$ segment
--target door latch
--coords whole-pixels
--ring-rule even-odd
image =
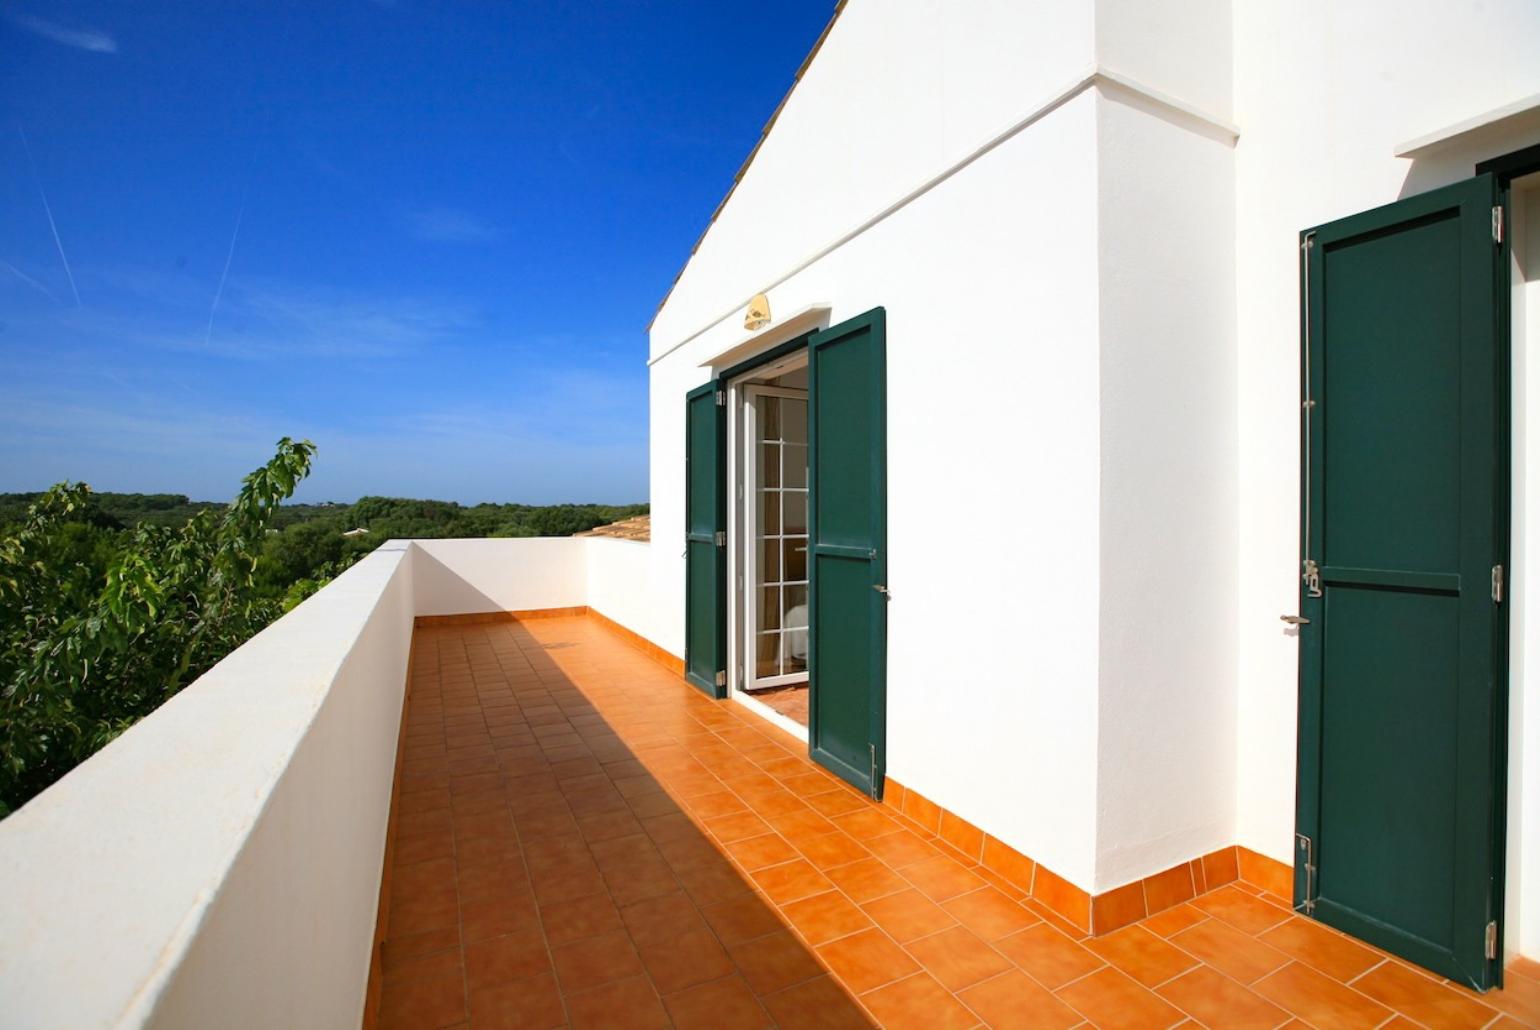
[[[1281,615],[1280,620],[1292,626],[1310,625],[1311,620],[1306,617],[1295,615]]]
[[[1314,598],[1323,597],[1319,569],[1317,563],[1312,559],[1307,558],[1303,562],[1302,580],[1306,589],[1307,596]]]
[[[891,592],[884,584],[874,584],[873,589],[887,599],[891,599]]]
[[[1491,574],[1491,598],[1494,603],[1502,604],[1504,593],[1504,566],[1499,564],[1493,566]]]

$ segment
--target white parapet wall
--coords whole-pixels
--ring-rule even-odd
[[[418,615],[448,615],[572,607],[587,605],[587,546],[593,538],[483,538],[414,541],[413,553]]]
[[[389,541],[0,824],[0,1025],[9,1028],[153,1027],[357,1027],[363,1014],[414,616],[590,606],[645,637],[651,631],[648,544],[591,538]]]

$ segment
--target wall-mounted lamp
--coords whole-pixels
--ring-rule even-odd
[[[770,309],[767,296],[762,293],[754,296],[747,306],[744,322],[745,329],[754,330],[764,327],[771,322]]]

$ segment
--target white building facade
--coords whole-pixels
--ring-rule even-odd
[[[697,683],[728,698],[812,665],[813,752],[819,754],[820,691],[833,763],[850,766],[851,711],[871,720],[869,765],[845,777],[879,793],[891,779],[1050,871],[1091,901],[1234,844],[1294,869],[1295,902],[1339,926],[1389,924],[1376,942],[1477,986],[1492,983],[1502,957],[1482,963],[1489,922],[1504,953],[1540,956],[1540,698],[1527,681],[1525,652],[1540,647],[1540,616],[1526,607],[1530,377],[1525,339],[1540,339],[1540,225],[1521,157],[1483,164],[1540,144],[1540,8],[1521,0],[1485,4],[1058,1],[943,4],[931,0],[844,3],[650,326],[652,603],[633,628],[705,671]],[[1376,303],[1432,326],[1435,287],[1382,296],[1355,277],[1362,262],[1436,264],[1416,257],[1443,232],[1459,329],[1408,347],[1414,356],[1373,365],[1367,393],[1402,413],[1327,423],[1323,375],[1347,398],[1356,368],[1351,305]],[[1353,531],[1373,542],[1396,540],[1418,489],[1450,498],[1449,525],[1429,516],[1430,549],[1449,548],[1457,571],[1392,568],[1381,581],[1356,566],[1343,572],[1302,533],[1302,485],[1316,475],[1317,533],[1346,556],[1350,507],[1364,525]],[[1458,460],[1396,453],[1376,430],[1408,415],[1422,376],[1467,390],[1442,396],[1432,430],[1462,433]],[[1354,497],[1366,478],[1335,479],[1302,465],[1302,413],[1316,411],[1312,452],[1346,476],[1360,448],[1370,469],[1402,462],[1428,474],[1392,477],[1408,496]],[[1314,382],[1302,382],[1302,254],[1318,263]],[[1390,704],[1382,724],[1362,708],[1396,700],[1401,676],[1392,663],[1363,691],[1353,677],[1378,649],[1410,659],[1404,704]],[[1337,220],[1450,186],[1492,199],[1386,211],[1373,226]],[[1466,318],[1488,311],[1492,368],[1486,407],[1471,392],[1478,347]],[[1409,839],[1434,857],[1409,856],[1386,897],[1357,882]],[[1427,781],[1389,792],[1382,825],[1374,791],[1418,750]],[[796,527],[790,454],[811,454],[804,496],[814,524]],[[851,568],[869,539],[836,539],[855,510],[873,532],[869,567]],[[721,435],[714,449],[693,419],[720,395]],[[1483,537],[1469,539],[1478,492],[1498,511]],[[854,379],[839,348],[853,331],[867,341]],[[1479,255],[1471,238],[1474,217],[1503,219]],[[762,427],[790,411],[809,426],[772,439]],[[1302,578],[1302,557],[1328,567],[1318,600]],[[1487,564],[1502,566],[1503,590],[1480,608]],[[765,534],[765,491],[778,492],[780,534]],[[763,293],[769,322],[746,329],[745,311]],[[1470,276],[1501,280],[1484,308]],[[1432,890],[1437,902],[1398,912],[1409,893]],[[1429,840],[1418,812],[1454,821]],[[1415,726],[1392,718],[1402,708],[1424,712]],[[754,556],[774,537],[777,566]]]

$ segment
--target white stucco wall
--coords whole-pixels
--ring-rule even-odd
[[[540,538],[414,540],[413,556],[419,615],[448,615],[580,606],[587,604],[587,547],[590,537]]]
[[[964,4],[919,0],[854,0],[846,5],[819,53],[781,111],[776,124],[651,327],[654,358],[770,286],[1015,123],[1037,103],[1080,75],[1093,60],[1093,5],[1085,0],[973,0]]]
[[[1087,882],[1094,876],[1096,685],[1095,597],[1097,586],[1096,258],[1094,177],[1062,172],[1093,165],[1096,129],[1094,98],[1085,92],[772,290],[772,310],[786,313],[829,301],[833,323],[882,304],[888,312],[889,639],[888,772],[1050,866]],[[704,363],[745,337],[740,317],[720,321],[653,366],[651,388],[653,534],[660,619],[683,629],[683,397],[714,373]],[[743,260],[750,261],[754,241],[742,238]],[[655,330],[655,351],[674,346]],[[734,268],[734,255],[713,257]]]
[[[764,288],[779,316],[828,301],[833,323],[881,303],[888,311],[890,585],[888,772],[1089,890],[1106,890],[1234,840],[1236,503],[1234,430],[1233,135],[1215,122],[1231,112],[1228,3],[944,5],[919,1],[885,4],[851,2],[652,328],[652,497],[656,540],[683,540],[683,394],[713,374],[703,365],[744,338],[739,304]],[[658,546],[653,553],[660,606],[682,630],[684,565],[678,549]],[[1075,75],[1108,73],[1059,100]],[[1001,127],[1020,129],[968,163]],[[885,127],[893,111],[903,112],[905,132]]]
[[[1234,842],[1236,459],[1234,436],[1233,147],[1115,89],[1098,98],[1098,220],[1100,295],[1100,549],[1098,798],[1096,890],[1109,889]]]
[[[1236,153],[1239,503],[1237,830],[1239,843],[1282,860],[1291,860],[1294,804],[1297,644],[1277,618],[1296,609],[1298,584],[1298,233],[1301,229],[1469,176],[1476,161],[1534,143],[1534,138],[1495,136],[1411,160],[1395,158],[1396,145],[1540,92],[1540,7],[1526,0],[1449,3],[1387,0],[1349,4],[1312,0],[1304,3],[1235,3],[1235,115],[1243,134]],[[1519,729],[1523,747],[1510,764],[1510,833],[1533,841],[1540,819],[1526,782],[1525,756],[1540,754],[1540,730],[1526,713]],[[1507,945],[1540,952],[1540,890],[1510,882]],[[1533,548],[1521,548],[1525,527],[1515,520],[1515,552],[1527,555],[1513,571],[1514,592],[1540,570]],[[1511,685],[1514,712],[1532,710],[1532,675],[1517,662]],[[1538,628],[1514,621],[1515,648],[1540,653]],[[1516,381],[1515,444],[1524,399]],[[1540,851],[1530,850],[1521,865],[1533,869]]]
[[[14,1027],[160,1026],[165,1027],[355,1026],[362,1011],[376,911],[412,618],[412,568],[403,543],[392,543],[365,559],[239,650],[0,825],[0,1023]]]
[[[586,554],[585,602],[588,607],[629,629],[677,656],[683,656],[682,627],[663,617],[655,604],[652,580],[652,543],[600,537],[582,538]]]
[[[1514,534],[1511,557],[1516,573],[1510,588],[1511,682],[1509,720],[1509,782],[1506,920],[1508,950],[1540,955],[1540,694],[1533,685],[1540,672],[1540,602],[1532,598],[1534,577],[1540,573],[1540,540],[1526,528]],[[1540,399],[1540,184],[1513,192],[1514,268],[1511,316],[1513,328],[1513,526],[1524,527],[1531,513],[1540,518],[1540,477],[1531,464],[1540,453],[1540,412],[1533,409],[1530,398]]]

